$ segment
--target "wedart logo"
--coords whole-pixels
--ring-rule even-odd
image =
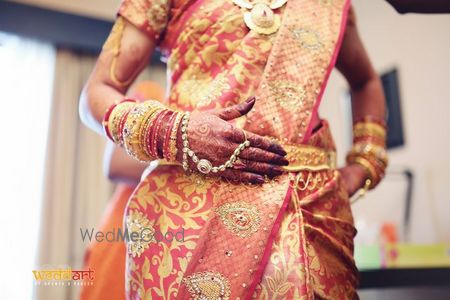
[[[113,228],[112,230],[104,232],[102,231],[97,231],[93,228],[80,228],[80,232],[83,242],[87,241],[91,242],[93,238],[97,243],[106,242],[136,242],[140,241],[145,242],[163,242],[161,241],[172,242],[174,239],[178,242],[184,242],[184,228],[182,228],[178,231],[174,232],[172,231],[168,231],[165,233],[159,232],[161,231],[156,231],[152,228],[143,228],[142,230],[129,232],[128,228],[123,229],[121,228]]]

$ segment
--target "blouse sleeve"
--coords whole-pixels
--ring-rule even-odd
[[[170,4],[170,0],[122,0],[118,13],[122,17],[145,33],[150,38],[157,42],[158,42],[163,32],[167,25],[169,18]]]

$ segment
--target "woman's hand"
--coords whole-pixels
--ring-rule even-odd
[[[282,166],[288,165],[288,160],[284,157],[286,153],[282,147],[266,138],[249,132],[244,133],[242,129],[237,128],[227,121],[237,118],[246,114],[250,111],[255,102],[255,98],[253,97],[242,103],[224,109],[205,112],[192,112],[190,118],[187,130],[188,132],[189,148],[201,159],[208,159],[215,167],[223,164],[228,160],[238,146],[245,141],[245,134],[250,142],[250,147],[244,149],[240,154],[238,159],[232,168],[228,168],[221,172],[209,174],[215,176],[220,176],[233,181],[256,183],[264,183],[264,174],[271,178],[282,174]],[[197,170],[196,164],[189,158],[189,163],[191,170]],[[178,149],[182,149],[181,133],[178,134]],[[178,151],[177,160],[182,163],[182,151]]]
[[[365,170],[360,165],[356,164],[351,164],[339,169],[343,179],[345,187],[349,196],[350,197],[355,194],[358,190],[364,186],[367,175]]]

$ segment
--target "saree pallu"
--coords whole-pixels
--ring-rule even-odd
[[[291,0],[275,13],[283,16],[281,28],[277,34],[265,36],[249,31],[243,22],[241,10],[231,2],[219,0],[174,1],[170,4],[162,0],[128,0],[123,3],[120,14],[154,40],[168,57],[169,87],[168,105],[181,110],[205,110],[237,104],[253,94],[258,99],[250,113],[234,122],[237,127],[275,139],[289,150],[288,157],[292,165],[303,166],[260,185],[235,184],[194,174],[187,177],[178,166],[160,165],[141,182],[130,200],[126,213],[125,222],[130,232],[143,233],[143,238],[128,242],[127,271],[127,294],[129,299],[314,299],[351,299],[356,297],[357,273],[352,256],[355,231],[348,199],[339,174],[327,159],[329,153],[334,153],[334,146],[326,123],[312,135],[312,128],[320,123],[317,111],[329,74],[335,63],[344,29],[349,0]]]

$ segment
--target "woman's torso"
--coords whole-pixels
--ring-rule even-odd
[[[185,110],[206,110],[226,107],[243,101],[249,97],[254,96],[258,88],[277,34],[265,35],[250,31],[244,23],[243,14],[244,9],[240,8],[231,1],[215,0],[185,1],[174,2],[173,15],[169,22],[165,35],[160,46],[167,59],[168,83],[168,103],[173,107]],[[288,104],[288,109],[292,112],[298,111],[300,116],[302,107],[296,103]],[[245,117],[235,122],[238,127],[245,127]],[[319,124],[319,118],[315,115],[313,128]],[[284,7],[274,11],[282,17]],[[265,135],[264,128],[257,129],[261,135]],[[283,139],[283,136],[274,136],[274,138]]]

